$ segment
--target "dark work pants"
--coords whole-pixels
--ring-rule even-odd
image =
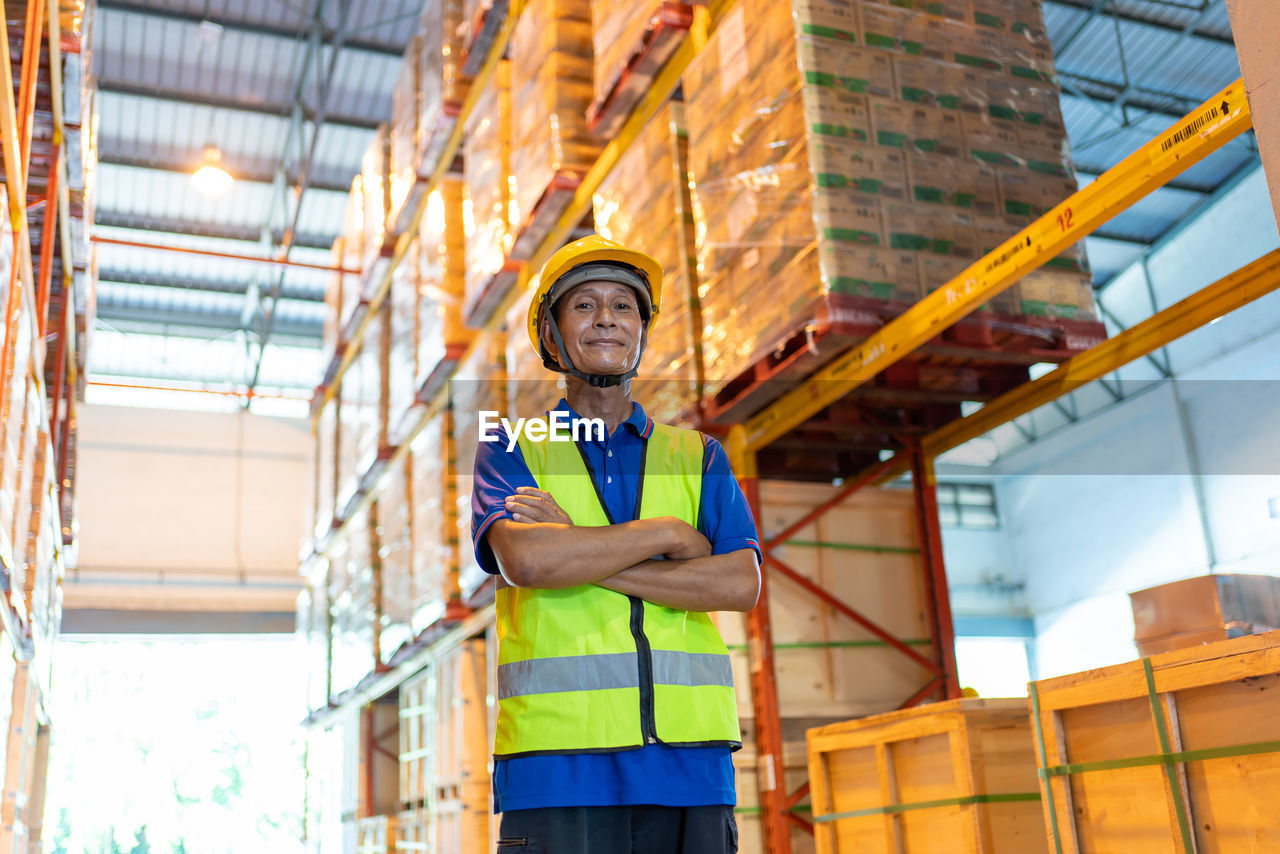
[[[502,814],[497,854],[650,854],[734,854],[738,850],[736,825],[732,806],[669,807],[653,806],[619,806],[615,807],[561,807],[510,811]]]

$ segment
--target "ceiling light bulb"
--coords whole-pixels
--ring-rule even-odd
[[[232,187],[233,177],[220,165],[221,151],[215,146],[211,144],[204,148],[204,163],[192,174],[192,183],[197,191],[210,196],[219,196],[227,192]]]

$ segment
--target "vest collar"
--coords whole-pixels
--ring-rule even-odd
[[[640,438],[645,439],[649,437],[653,429],[653,422],[646,414],[639,402],[632,401],[632,411],[629,417],[622,422],[622,426],[630,429],[633,434]],[[569,406],[566,399],[561,398],[555,408],[556,411],[563,411],[569,414],[570,419],[576,419],[582,417]]]

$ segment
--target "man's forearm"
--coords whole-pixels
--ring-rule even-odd
[[[486,534],[505,578],[512,586],[555,589],[598,582],[620,571],[662,554],[674,547],[668,531],[669,526],[663,519],[645,519],[608,526],[592,527],[550,523],[524,523],[503,519],[494,523]]]
[[[600,586],[656,604],[683,610],[706,612],[715,611],[749,611],[756,603],[759,592],[759,571],[754,550],[746,549],[724,554],[681,560],[647,560],[595,582]]]

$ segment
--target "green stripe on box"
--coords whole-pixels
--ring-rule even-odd
[[[922,56],[924,53],[924,46],[922,42],[910,41],[903,40],[901,44],[902,44],[903,49],[907,54],[915,56]]]
[[[854,93],[866,93],[870,81],[863,79],[848,77],[832,74],[827,72],[805,71],[805,81],[811,84]]]
[[[838,821],[844,819],[895,814],[926,809],[994,803],[1034,802],[1042,800],[1039,792],[985,794],[868,808],[831,814],[813,816],[814,823],[824,823]]]
[[[990,104],[988,110],[991,117],[998,119],[1009,121],[1015,121],[1019,120],[1020,116],[1019,112],[1015,109],[995,104]]]
[[[913,196],[917,201],[944,204],[946,203],[946,192],[942,189],[917,185],[913,187]]]
[[[1002,18],[988,13],[979,12],[975,12],[974,17],[975,23],[987,27],[999,29],[1004,29],[1005,24]]]
[[[1006,153],[990,151],[978,149],[971,149],[971,154],[973,158],[981,162],[994,165],[1009,166],[1014,166],[1018,165],[1017,161]]]
[[[879,145],[890,147],[899,148],[903,147],[908,138],[905,134],[897,133],[889,131],[879,131],[876,136],[876,140]]]
[[[941,142],[935,139],[921,138],[916,138],[913,142],[913,147],[920,151],[927,153],[931,153],[936,152]]]
[[[928,248],[931,253],[946,256],[950,256],[955,246],[954,240],[948,240],[935,238],[930,243]]]
[[[949,109],[958,109],[961,102],[960,96],[950,95],[938,95],[934,97],[937,105]]]
[[[811,131],[816,134],[860,141],[866,141],[867,135],[865,131],[840,125],[827,123],[815,123],[811,125]]]
[[[1110,760],[1065,764],[1039,769],[1039,776],[1046,779],[1053,777],[1069,776],[1100,771],[1117,770],[1138,767],[1144,767],[1260,755],[1280,752],[1280,741],[1266,741],[1245,744],[1195,750],[1173,752]]]
[[[1028,160],[1027,165],[1029,170],[1034,172],[1062,177],[1068,177],[1069,173],[1063,164],[1048,161]]]
[[[1006,213],[1017,216],[1030,216],[1034,215],[1034,211],[1032,207],[1029,203],[1012,200],[1006,200],[1004,206]]]
[[[890,236],[890,247],[896,249],[918,251],[926,248],[930,246],[932,242],[931,238],[923,235],[904,233],[892,233]]]
[[[877,179],[867,178],[855,178],[852,182],[853,187],[860,192],[879,195],[884,185],[883,181]]]
[[[934,99],[933,93],[927,90],[915,87],[902,86],[900,90],[904,101],[925,104],[932,102]]]
[[[835,277],[831,284],[830,292],[864,296],[870,294],[874,299],[887,300],[893,296],[896,286],[890,282],[879,282],[849,277]]]
[[[973,208],[976,202],[976,194],[970,193],[958,192],[952,197],[952,201],[955,206],[968,209]]]
[[[1045,114],[1037,112],[1020,111],[1021,120],[1026,124],[1036,127],[1040,127],[1044,125]]]
[[[1000,68],[1000,64],[988,58],[956,53],[954,56],[954,60],[957,64],[964,65],[990,71],[998,71]]]
[[[836,28],[813,24],[802,24],[802,34],[856,43],[856,34],[852,32],[847,31]]]
[[[846,177],[840,174],[823,172],[816,175],[818,186],[824,188],[842,189],[847,187],[851,184]]]
[[[898,40],[892,36],[888,36],[872,33],[866,33],[865,37],[865,41],[868,46],[883,48],[891,50],[896,50],[899,45]]]
[[[1023,66],[1009,65],[1008,69],[1011,76],[1040,82],[1042,77],[1041,73],[1035,68]]]
[[[825,228],[822,233],[825,238],[838,241],[856,243],[864,245],[879,245],[880,241],[878,235],[858,229],[840,228]]]

